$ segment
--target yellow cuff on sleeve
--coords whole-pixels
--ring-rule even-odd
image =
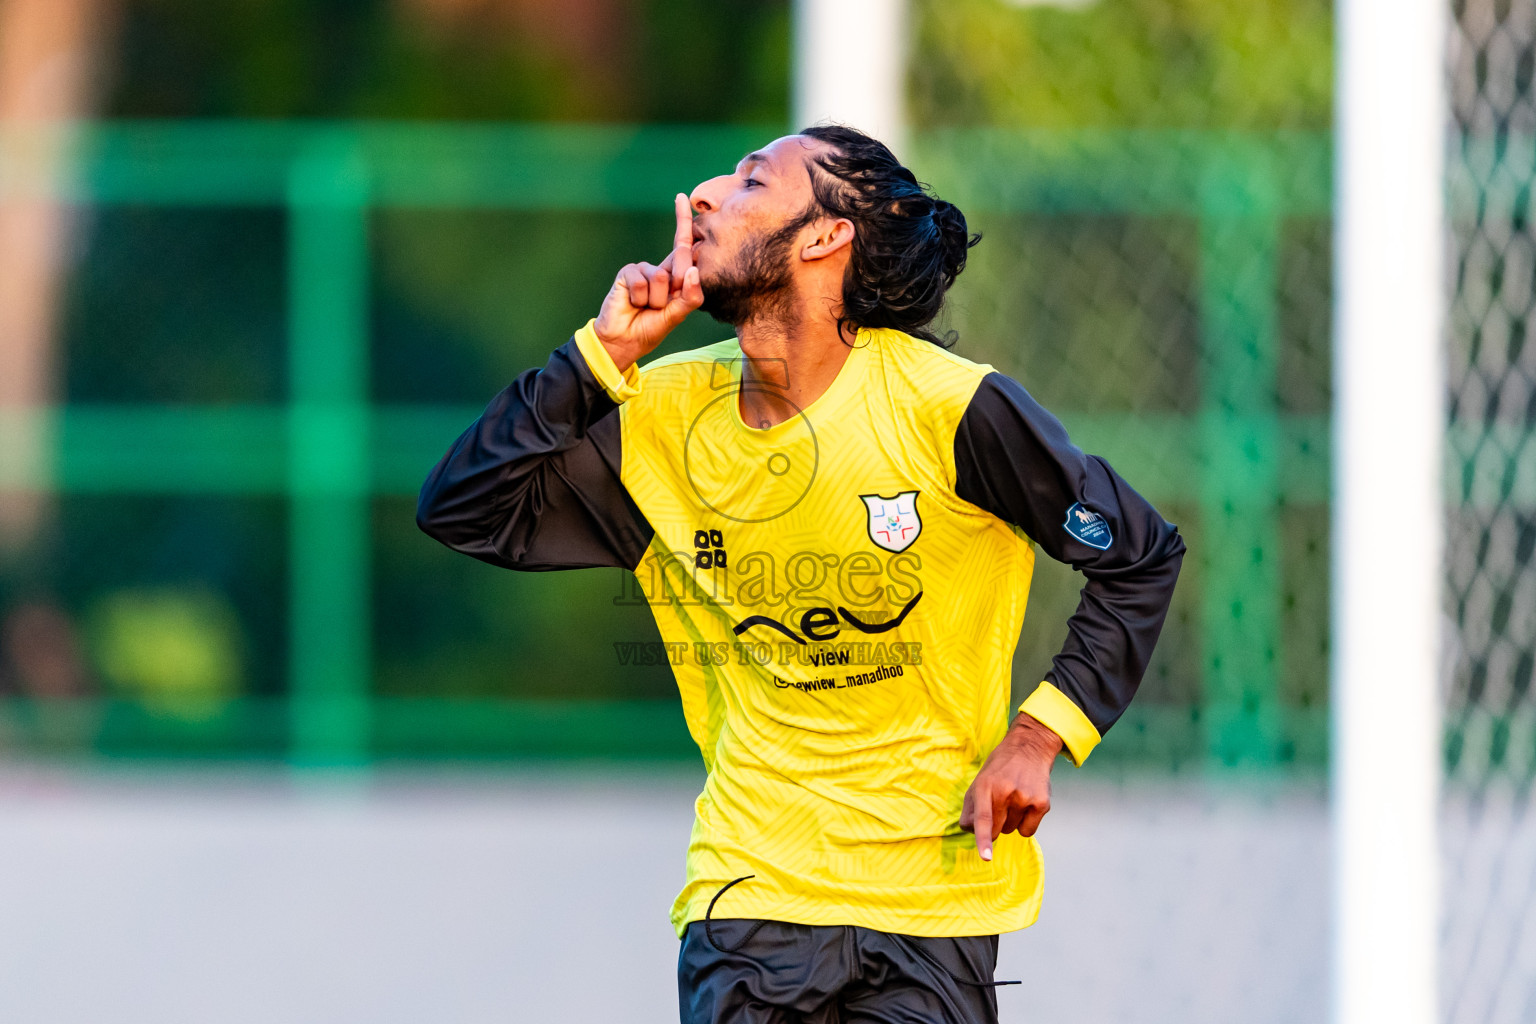
[[[1019,711],[1030,715],[1060,736],[1073,763],[1080,766],[1100,741],[1101,735],[1078,706],[1051,683],[1043,681],[1035,691],[1021,704]]]
[[[621,403],[640,394],[640,378],[638,367],[633,364],[621,373],[610,355],[595,333],[595,318],[575,333],[576,345],[593,374],[609,396],[616,402]]]

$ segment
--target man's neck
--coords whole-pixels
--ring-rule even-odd
[[[825,314],[817,316],[799,315],[754,320],[736,329],[745,360],[738,406],[744,423],[763,430],[796,416],[828,390],[851,353],[852,331],[840,330],[835,318]]]

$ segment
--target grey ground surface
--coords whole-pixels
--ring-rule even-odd
[[[299,779],[281,774],[88,773],[11,766],[0,770],[0,1020],[8,1024],[395,1024],[546,1021],[619,1023],[675,1021],[675,943],[665,913],[678,885],[698,776],[611,769]],[[1328,847],[1325,803],[1318,787],[1139,780],[1119,785],[1063,770],[1044,830],[1048,893],[1039,925],[1004,940],[998,976],[1027,982],[1000,992],[1006,1022],[1290,1024],[1326,1018]]]

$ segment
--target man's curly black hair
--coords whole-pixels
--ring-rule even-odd
[[[812,174],[812,188],[818,204],[830,216],[848,218],[855,226],[852,254],[843,283],[843,306],[839,326],[896,329],[947,348],[955,342],[954,332],[943,338],[927,328],[941,311],[946,292],[964,268],[969,248],[980,241],[980,234],[969,234],[965,217],[956,206],[937,197],[879,141],[849,126],[817,125],[803,129],[799,134],[824,143],[833,151],[814,159],[823,174]]]

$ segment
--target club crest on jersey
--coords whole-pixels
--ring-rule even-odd
[[[903,552],[916,540],[921,531],[922,523],[916,507],[919,491],[914,490],[899,493],[891,498],[875,494],[860,496],[868,511],[867,527],[870,538],[877,546],[894,553]]]
[[[1064,527],[1070,535],[1084,544],[1099,550],[1107,550],[1113,542],[1111,531],[1103,516],[1086,508],[1080,503],[1074,503],[1067,511]]]

